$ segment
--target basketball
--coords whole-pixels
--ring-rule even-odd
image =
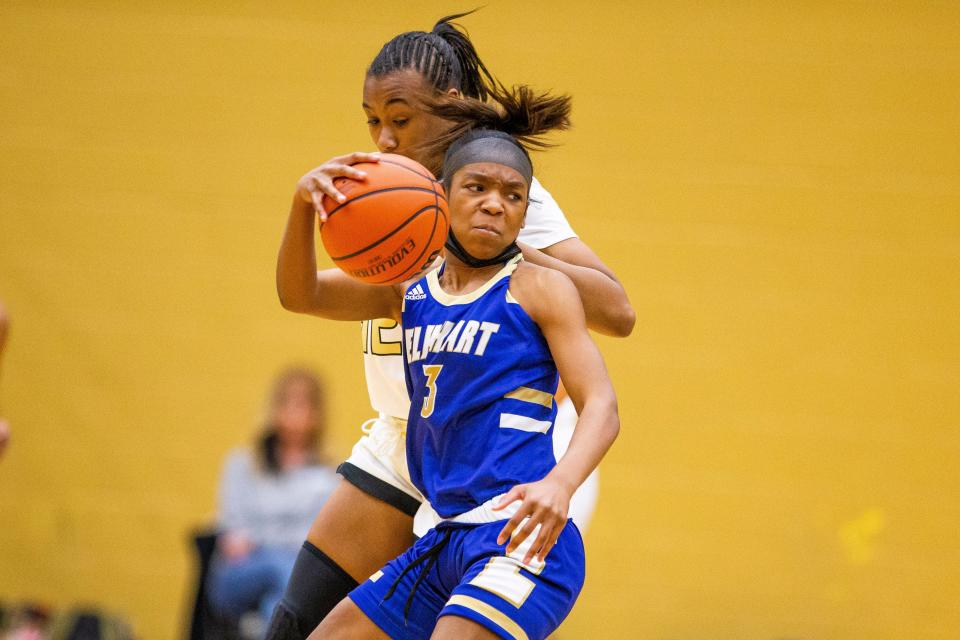
[[[337,177],[335,187],[348,198],[341,204],[324,195],[322,204],[327,212],[327,221],[320,226],[322,242],[326,251],[336,265],[350,276],[370,284],[396,284],[416,276],[436,259],[447,237],[449,220],[445,194],[441,183],[422,165],[406,157],[394,154],[383,154],[379,162],[353,165],[368,175],[365,181]]]

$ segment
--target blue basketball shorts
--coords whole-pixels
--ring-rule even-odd
[[[544,563],[534,559],[528,564],[523,564],[523,557],[536,537],[532,534],[509,556],[505,555],[505,545],[498,545],[496,540],[506,520],[477,525],[458,525],[443,523],[431,530],[406,551],[351,592],[348,596],[372,621],[392,638],[406,640],[427,640],[442,615],[454,615],[470,619],[503,638],[511,640],[535,640],[545,638],[556,629],[569,613],[581,590],[585,574],[585,559],[582,539],[575,525],[569,520]]]

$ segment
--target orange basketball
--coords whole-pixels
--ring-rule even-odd
[[[350,276],[371,284],[393,284],[402,282],[418,274],[436,259],[447,237],[449,221],[446,198],[442,185],[425,167],[406,157],[393,154],[382,154],[379,162],[353,165],[367,174],[366,182],[338,177],[333,184],[347,199],[342,205],[324,195],[323,202],[328,218],[319,228],[324,248],[336,265]]]

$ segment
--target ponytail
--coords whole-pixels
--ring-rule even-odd
[[[452,21],[474,13],[476,9],[468,12],[447,16],[439,20],[434,26],[431,33],[437,36],[447,43],[453,51],[460,66],[461,77],[459,90],[466,97],[485,100],[489,93],[489,88],[495,86],[496,82],[480,58],[466,30],[461,26]]]
[[[538,92],[526,85],[518,85],[508,88],[498,83],[490,89],[487,102],[471,99],[458,99],[445,96],[421,96],[420,99],[427,111],[450,122],[450,128],[436,139],[423,143],[419,150],[428,155],[444,153],[451,143],[473,129],[489,129],[509,134],[528,150],[542,150],[555,145],[543,137],[550,132],[567,130],[571,127],[570,117],[572,101],[570,95],[554,95],[548,92]]]

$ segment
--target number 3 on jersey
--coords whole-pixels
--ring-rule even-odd
[[[434,410],[437,393],[437,386],[436,381],[444,365],[422,365],[424,374],[426,378],[427,394],[424,398],[420,414],[422,418],[427,418],[431,416]]]

